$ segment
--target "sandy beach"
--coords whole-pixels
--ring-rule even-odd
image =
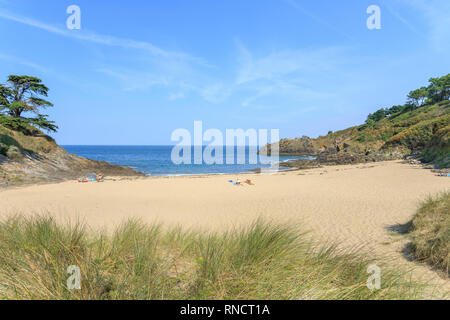
[[[161,222],[167,225],[180,225],[185,228],[198,228],[212,230],[221,230],[234,225],[244,225],[262,217],[278,222],[298,223],[305,230],[309,230],[316,240],[337,242],[344,248],[358,247],[377,258],[388,257],[399,263],[416,269],[415,275],[438,282],[443,290],[450,289],[450,281],[445,280],[425,266],[408,261],[402,252],[408,240],[405,236],[393,233],[391,227],[408,222],[414,214],[420,201],[426,196],[450,189],[450,179],[436,176],[430,170],[396,161],[368,164],[337,166],[267,175],[254,174],[242,175],[223,175],[122,179],[109,179],[102,183],[80,183],[73,181],[56,184],[32,186],[0,191],[0,204],[2,215],[18,213],[28,214],[49,212],[63,220],[79,218],[92,227],[111,227],[130,217],[137,217],[148,223]],[[250,179],[255,185],[234,186],[227,180]]]

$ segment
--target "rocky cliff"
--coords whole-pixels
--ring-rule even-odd
[[[105,175],[114,176],[140,176],[144,174],[127,167],[113,165],[106,162],[96,161],[70,154],[64,149],[56,144],[54,140],[40,131],[31,127],[26,132],[12,130],[4,126],[0,125],[0,187],[22,184],[37,183],[55,182],[79,178],[89,172],[101,172]]]
[[[316,163],[327,164],[336,164],[357,163],[388,160],[401,159],[408,155],[414,156],[425,162],[433,162],[437,168],[448,168],[450,164],[450,101],[446,100],[438,103],[410,109],[406,108],[400,111],[388,115],[376,122],[352,127],[312,139],[306,136],[294,139],[282,139],[279,146],[280,154],[287,155],[317,155]],[[292,166],[314,165],[311,161],[299,161]],[[260,151],[266,149],[270,152],[271,146],[269,145]]]

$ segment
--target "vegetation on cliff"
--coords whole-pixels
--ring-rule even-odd
[[[317,155],[320,162],[325,163],[347,163],[397,159],[409,154],[417,154],[424,162],[434,162],[437,167],[450,167],[450,74],[439,78],[432,78],[428,87],[424,87],[410,92],[405,105],[399,105],[388,108],[382,108],[369,115],[365,124],[334,132],[330,132],[326,135],[313,139],[305,137],[294,139],[281,139],[280,144],[280,154],[296,154]]]
[[[48,120],[46,115],[39,113],[43,109],[54,105],[41,97],[47,97],[49,89],[43,84],[41,79],[29,76],[24,76],[10,75],[6,84],[0,84],[0,154],[14,160],[18,160],[24,152],[37,154],[41,152],[47,153],[57,147],[52,138],[42,133],[39,129],[55,132],[58,128],[53,121]],[[31,113],[35,117],[29,116]]]
[[[40,113],[42,109],[53,106],[53,104],[42,98],[48,96],[49,89],[43,84],[41,79],[35,77],[27,76],[10,75],[6,84],[0,84],[0,124],[15,130],[22,131],[27,131],[30,125],[45,130],[55,132],[58,128],[53,121],[47,119],[48,116]],[[34,114],[36,117],[26,117],[27,114]]]
[[[39,113],[45,108],[54,106],[51,102],[43,99],[48,95],[49,90],[37,77],[10,75],[6,84],[0,84],[0,187],[5,185],[57,181],[79,177],[90,171],[99,171],[109,175],[127,176],[142,175],[132,169],[114,165],[104,162],[95,161],[69,154],[62,148],[57,145],[54,139],[41,131],[55,132],[58,128],[54,122],[49,120],[46,115]]]
[[[55,182],[70,179],[75,179],[84,175],[88,172],[101,172],[106,175],[123,176],[128,176],[143,175],[130,168],[110,164],[106,162],[90,160],[75,155],[69,154],[62,148],[49,136],[43,133],[39,130],[29,125],[25,125],[26,130],[13,130],[0,124],[0,187],[4,186],[28,183]]]

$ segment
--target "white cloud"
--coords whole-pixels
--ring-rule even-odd
[[[221,83],[214,83],[216,84],[207,85],[200,89],[200,93],[203,98],[204,99],[209,102],[216,103],[222,102],[226,100],[232,94],[233,90],[233,88],[227,85],[225,85]]]
[[[0,53],[0,59],[11,63],[19,64],[25,66],[30,67],[37,70],[41,72],[46,72],[50,71],[46,68],[42,66],[29,61],[18,57]]]
[[[189,92],[195,92],[207,101],[216,103],[224,100],[227,96],[214,80],[206,76],[205,69],[215,68],[205,60],[183,52],[166,50],[147,42],[98,34],[84,30],[69,30],[51,25],[34,19],[5,12],[0,9],[0,18],[22,24],[61,36],[107,46],[134,49],[144,52],[143,56],[134,62],[142,61],[142,69],[134,70],[117,66],[104,66],[97,68],[97,71],[116,79],[119,81],[124,90],[128,91],[143,90],[148,90],[154,87],[159,86],[175,89],[176,94],[171,94],[167,97],[172,100],[181,99]],[[39,67],[28,62],[28,66]]]
[[[439,51],[445,51],[450,50],[450,1],[446,0],[400,0],[400,2],[415,9],[418,12],[426,19],[429,27],[428,33],[432,46]]]
[[[245,107],[254,107],[260,105],[276,105],[279,100],[297,105],[306,105],[306,101],[318,100],[329,98],[331,94],[320,89],[322,83],[310,83],[311,79],[319,79],[326,82],[327,77],[348,61],[346,49],[337,47],[313,49],[280,50],[257,56],[245,47],[240,41],[236,40],[238,52],[235,70],[220,70],[211,73],[210,65],[203,60],[192,56],[186,53],[165,50],[147,42],[102,35],[84,31],[71,31],[63,29],[32,19],[7,13],[0,11],[0,18],[23,24],[55,34],[84,41],[110,46],[129,48],[145,51],[141,59],[133,59],[137,63],[141,63],[142,68],[136,67],[132,68],[104,64],[95,70],[117,80],[123,89],[129,91],[137,91],[151,90],[157,87],[164,87],[168,92],[166,97],[170,100],[184,99],[193,94],[210,103],[216,104],[224,102],[232,98],[240,98],[240,104]]]
[[[162,86],[166,87],[170,85],[170,80],[166,77],[150,73],[138,72],[133,71],[124,69],[119,70],[119,71],[111,69],[103,68],[97,69],[97,71],[119,80],[125,91],[147,90],[150,88],[157,86]]]
[[[297,78],[303,73],[325,71],[329,71],[336,65],[341,63],[343,48],[333,47],[311,50],[286,50],[273,52],[265,56],[258,58],[253,58],[252,54],[239,42],[237,43],[240,54],[240,69],[237,76],[236,83],[239,84],[260,80],[274,80],[288,77],[293,74],[296,74]]]
[[[345,49],[334,47],[320,49],[300,50],[288,50],[276,51],[261,57],[256,57],[238,40],[236,41],[239,53],[239,67],[235,81],[235,91],[239,90],[247,92],[247,97],[242,100],[241,105],[247,107],[261,103],[259,100],[276,96],[280,99],[288,99],[298,102],[329,98],[332,95],[328,92],[319,91],[311,89],[315,84],[310,83],[310,79],[323,75],[325,80],[328,74],[334,72],[347,60],[344,56]]]
[[[30,26],[36,28],[62,36],[89,42],[110,46],[111,46],[144,50],[155,56],[179,60],[183,60],[192,62],[207,66],[211,66],[207,62],[200,58],[194,57],[185,53],[166,50],[160,48],[148,42],[116,37],[107,35],[103,35],[83,30],[77,31],[62,29],[30,18],[12,14],[4,11],[0,11],[0,18]]]
[[[292,0],[285,0],[286,3],[297,10],[303,14],[307,16],[316,22],[324,26],[333,32],[338,34],[348,39],[353,40],[353,37],[330,23],[325,19],[323,19],[311,12],[306,9],[297,2],[298,1]]]
[[[391,3],[387,3],[385,1],[382,5],[388,9],[389,13],[402,23],[409,29],[416,34],[422,37],[425,35],[421,32],[411,23],[405,18],[396,10],[391,6]]]
[[[171,93],[168,98],[169,100],[173,101],[185,98],[185,93],[181,91],[173,93]]]

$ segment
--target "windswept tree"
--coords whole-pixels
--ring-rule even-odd
[[[41,110],[54,105],[43,98],[48,96],[49,89],[45,86],[39,78],[28,76],[24,76],[10,75],[6,85],[0,84],[0,112],[6,115],[11,119],[7,119],[10,123],[21,124],[30,124],[45,130],[55,132],[58,128],[53,121],[49,121],[46,115],[40,113]],[[27,113],[34,113],[37,117],[23,117]]]
[[[422,87],[420,88],[410,92],[407,97],[407,104],[410,104],[416,107],[418,107],[422,106],[428,97],[429,95],[428,91],[426,87]]]

